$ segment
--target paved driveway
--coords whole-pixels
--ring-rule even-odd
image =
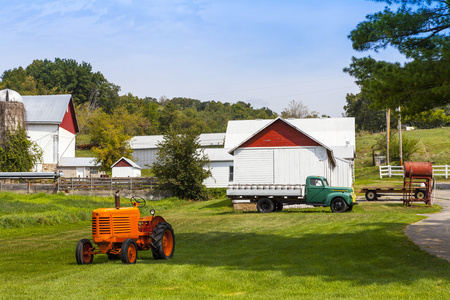
[[[406,235],[423,250],[437,256],[450,262],[450,184],[438,184],[438,189],[435,190],[435,194],[434,203],[443,207],[442,211],[440,213],[430,214],[423,214],[428,217],[428,218],[408,226],[406,230]]]

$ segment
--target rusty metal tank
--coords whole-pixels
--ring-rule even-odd
[[[433,173],[432,167],[432,163],[430,162],[404,162],[404,176],[407,177],[432,177],[432,171]]]

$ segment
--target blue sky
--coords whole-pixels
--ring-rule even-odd
[[[388,50],[377,53],[358,53],[353,50],[347,36],[367,14],[382,10],[386,4],[362,0],[283,1],[221,0],[169,0],[141,1],[125,0],[78,0],[74,1],[58,0],[8,1],[0,0],[1,14],[0,72],[21,66],[26,67],[35,59],[69,58],[90,63],[95,71],[100,71],[111,82],[121,87],[121,94],[131,93],[140,97],[188,97],[204,101],[213,100],[225,102],[249,101],[256,108],[265,106],[279,113],[286,107],[291,100],[301,101],[312,110],[335,117],[342,116],[346,93],[356,93],[360,90],[354,83],[354,79],[341,71],[350,64],[352,56],[362,57],[370,54],[375,58],[390,61],[400,61],[404,59],[394,50]]]

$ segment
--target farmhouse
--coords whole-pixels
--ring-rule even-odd
[[[351,186],[353,179],[353,164],[355,149],[355,127],[353,118],[303,119],[293,119],[285,120],[281,118],[271,120],[257,120],[229,121],[226,135],[225,148],[230,149],[229,153],[234,156],[233,183],[270,183],[289,184],[305,182],[306,177],[312,175],[327,176],[331,185]]]
[[[27,118],[27,130],[30,140],[38,144],[43,151],[43,163],[36,166],[36,171],[56,171],[57,165],[62,157],[75,157],[75,136],[79,131],[72,98],[72,95],[47,95],[43,96],[22,96]]]
[[[131,160],[127,158],[123,157],[116,162],[111,166],[112,170],[112,177],[140,177],[141,175],[141,167]]]

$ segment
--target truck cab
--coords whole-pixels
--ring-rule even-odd
[[[353,188],[349,187],[334,187],[329,185],[327,179],[321,176],[308,176],[306,180],[305,192],[305,196],[306,204],[317,206],[330,206],[333,212],[341,212],[351,210],[356,200]]]

